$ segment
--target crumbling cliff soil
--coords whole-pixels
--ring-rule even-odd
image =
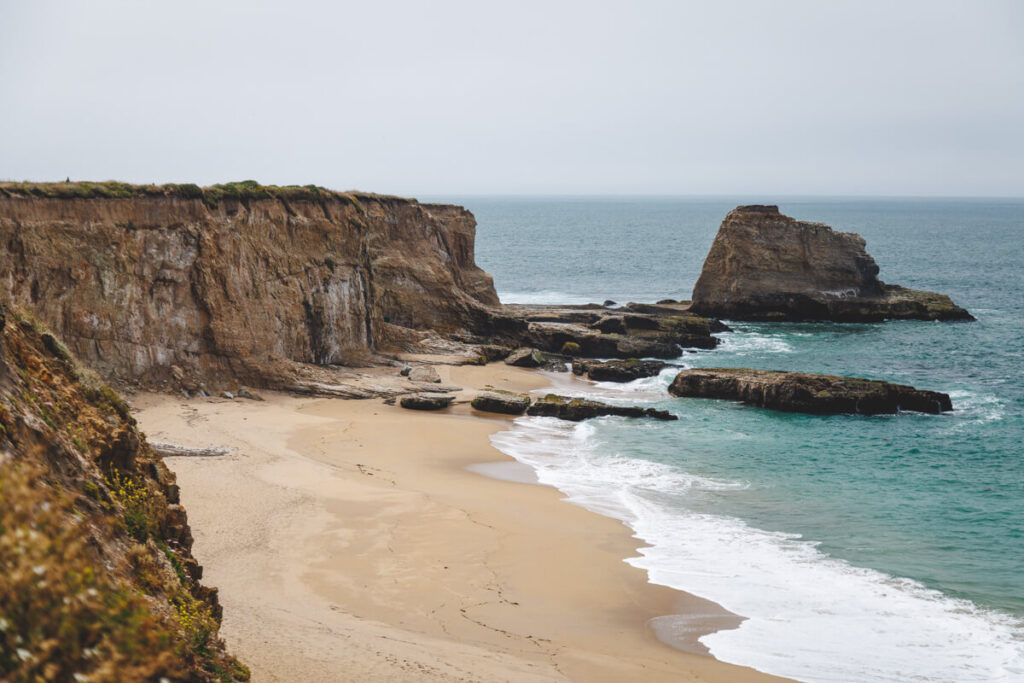
[[[8,309],[0,318],[0,679],[7,681],[130,681],[153,680],[228,681],[249,679],[247,670],[226,653],[218,635],[220,612],[216,591],[199,583],[203,571],[191,554],[192,539],[184,508],[180,507],[175,477],[152,452],[122,399],[93,372],[82,368],[61,343],[32,320]]]

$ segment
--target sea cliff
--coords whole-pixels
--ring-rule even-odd
[[[293,363],[347,364],[376,349],[403,344],[412,330],[428,328],[446,333],[487,332],[492,319],[487,308],[499,304],[491,280],[473,261],[475,219],[463,208],[362,193],[340,193],[313,187],[270,187],[248,182],[202,188],[191,185],[139,186],[111,183],[0,184],[0,281],[7,299],[34,312],[85,362],[110,379],[131,379],[153,384],[177,374],[216,380],[234,379],[258,385],[279,384],[294,372]]]

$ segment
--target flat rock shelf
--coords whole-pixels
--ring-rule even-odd
[[[892,414],[908,411],[936,414],[952,410],[949,394],[932,391],[920,390],[910,386],[860,378],[750,369],[692,369],[680,372],[669,387],[672,396],[734,400],[749,405],[783,411],[822,414]]]

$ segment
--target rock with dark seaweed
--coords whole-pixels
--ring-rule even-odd
[[[440,410],[448,407],[453,401],[455,397],[450,394],[435,392],[424,392],[403,396],[399,400],[399,405],[403,408],[417,410]]]
[[[568,397],[552,394],[547,395],[533,402],[527,410],[527,414],[531,416],[553,417],[570,421],[578,421],[603,416],[617,416],[637,418],[650,418],[662,420],[676,420],[678,417],[666,411],[638,406],[617,406],[587,399]]]
[[[471,404],[473,408],[480,411],[512,415],[520,415],[524,414],[532,401],[527,395],[495,390],[481,393],[472,399]]]
[[[592,380],[597,381],[627,382],[642,378],[657,376],[668,364],[661,361],[634,359],[603,361],[580,359],[574,359],[572,365],[572,372],[576,375],[583,375]]]

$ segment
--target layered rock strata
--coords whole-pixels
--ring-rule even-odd
[[[626,307],[611,309],[599,305],[575,306],[505,306],[503,310],[506,315],[525,322],[528,327],[517,335],[523,343],[546,352],[561,353],[570,344],[574,355],[595,358],[633,358],[637,357],[676,358],[687,348],[714,349],[720,341],[712,334],[729,329],[719,321],[694,314],[683,305],[660,306],[629,303]]]
[[[333,192],[314,187],[278,188],[247,182],[201,189],[195,186],[134,186],[118,184],[0,184],[0,280],[5,298],[34,311],[83,360],[111,379],[170,380],[174,366],[180,375],[209,379],[232,378],[258,385],[282,385],[292,378],[292,363],[357,364],[371,351],[409,341],[411,329],[430,329],[446,334],[499,334],[524,329],[526,324],[501,316],[491,278],[473,263],[475,218],[465,209],[386,196]]]
[[[879,267],[865,249],[865,242],[858,234],[836,231],[824,224],[799,221],[781,214],[776,206],[740,206],[729,213],[722,222],[694,289],[691,311],[736,320],[825,320],[843,322],[870,322],[888,319],[973,320],[972,316],[945,295],[884,284],[878,279]]]
[[[775,371],[743,369],[691,369],[680,372],[669,387],[669,392],[674,396],[734,400],[753,406],[783,411],[828,414],[846,413],[867,415],[888,414],[910,411],[936,414],[952,410],[951,398],[945,393],[922,390],[909,386],[858,378]]]

